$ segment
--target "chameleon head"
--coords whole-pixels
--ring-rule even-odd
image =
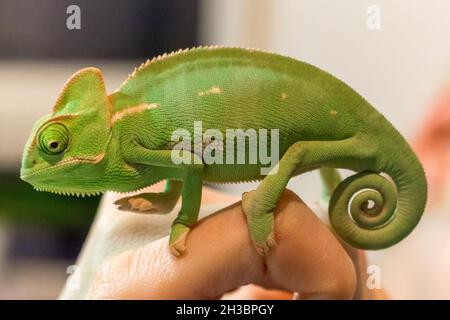
[[[87,68],[79,71],[70,78],[63,88],[53,108],[53,113],[38,120],[33,129],[25,148],[21,168],[21,178],[33,185],[36,189],[66,194],[90,194],[105,191],[100,182],[106,167],[104,159],[111,134],[111,104],[106,94],[102,73],[97,68]]]

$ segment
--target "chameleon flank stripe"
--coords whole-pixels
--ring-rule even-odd
[[[328,73],[306,63],[284,56],[251,49],[220,47],[201,47],[163,55],[141,64],[112,95],[107,95],[101,72],[95,68],[86,68],[73,75],[65,85],[50,115],[44,117],[36,123],[25,149],[22,164],[21,177],[38,189],[66,194],[86,195],[110,190],[120,192],[134,191],[163,180],[167,181],[165,191],[155,194],[143,193],[116,201],[121,210],[164,213],[170,212],[181,194],[183,200],[181,209],[171,228],[170,249],[177,256],[185,250],[185,241],[190,229],[197,221],[203,183],[228,183],[262,180],[257,189],[244,194],[242,205],[247,218],[251,238],[259,253],[264,254],[275,243],[273,211],[291,176],[320,168],[330,199],[329,209],[331,224],[340,237],[354,247],[368,249],[379,249],[389,247],[407,236],[420,220],[426,201],[427,187],[423,169],[409,145],[394,127],[361,96],[347,85]],[[207,162],[202,155],[217,139],[201,140],[196,151],[185,150],[188,161],[176,163],[172,156],[178,141],[173,141],[173,133],[181,130],[195,139],[195,127],[199,122],[204,133],[213,128],[224,134],[227,129],[277,131],[278,141],[270,140],[266,146],[278,146],[279,160],[270,175],[263,175],[261,169],[266,163],[261,160],[232,163]],[[356,174],[341,182],[336,168],[352,169]],[[238,147],[217,149],[234,160]],[[255,147],[247,139],[244,145],[250,153]]]

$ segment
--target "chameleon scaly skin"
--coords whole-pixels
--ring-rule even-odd
[[[170,230],[170,249],[177,256],[185,249],[185,240],[190,229],[197,221],[203,182],[223,183],[262,180],[257,189],[244,195],[242,205],[246,215],[251,238],[258,252],[264,254],[275,242],[273,224],[273,210],[290,177],[322,167],[351,169],[357,173],[341,182],[332,193],[329,208],[331,224],[343,240],[358,248],[379,249],[393,245],[409,234],[419,221],[425,206],[427,187],[422,167],[407,143],[388,121],[363,98],[346,84],[318,68],[288,57],[250,49],[218,47],[206,47],[180,51],[156,58],[143,64],[111,95],[107,96],[101,72],[95,68],[87,68],[78,72],[66,83],[51,114],[38,121],[25,148],[20,177],[38,189],[67,194],[92,194],[109,190],[123,192],[134,191],[165,179],[168,185],[163,193],[141,194],[119,200],[117,204],[121,210],[152,212],[169,212],[182,194],[182,207]],[[202,121],[203,131],[214,127],[224,132],[228,128],[279,129],[279,160],[276,174],[264,176],[260,173],[261,164],[206,164],[196,152],[189,153],[193,164],[175,164],[171,158],[173,143],[171,136],[175,129],[184,128],[192,134],[194,121]],[[340,177],[331,169],[325,169],[322,175],[328,188],[334,188]],[[379,173],[389,175],[389,180]]]

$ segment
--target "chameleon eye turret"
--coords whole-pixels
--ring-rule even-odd
[[[68,147],[69,143],[70,135],[68,130],[63,124],[59,123],[52,123],[43,126],[39,131],[37,135],[40,150],[48,154],[58,154],[64,151]]]

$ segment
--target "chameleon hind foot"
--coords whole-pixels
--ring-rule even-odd
[[[274,229],[274,216],[273,212],[267,212],[261,205],[256,196],[255,190],[244,193],[242,197],[242,207],[246,217],[250,236],[256,250],[262,256],[266,255],[272,247],[276,245]]]
[[[180,223],[174,223],[171,228],[171,230],[169,240],[170,251],[174,256],[179,257],[186,249],[186,240],[191,228]]]
[[[176,204],[178,199],[173,199],[169,194],[163,193],[144,193],[136,195],[129,197],[125,197],[115,201],[114,205],[117,205],[119,210],[124,211],[128,211],[140,213],[148,213],[165,214],[170,213]]]

